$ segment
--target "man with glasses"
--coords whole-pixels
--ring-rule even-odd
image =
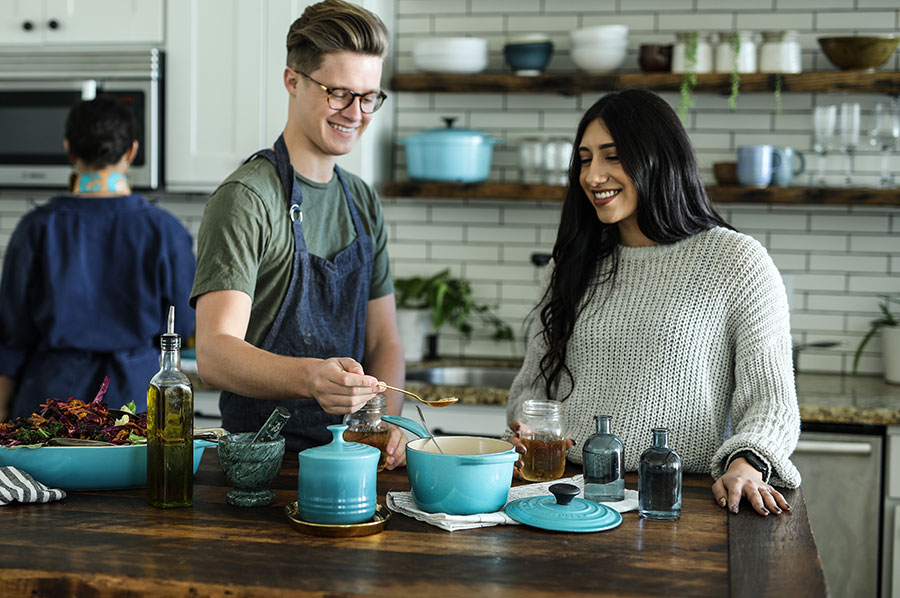
[[[339,422],[385,389],[379,381],[400,387],[404,379],[403,353],[397,330],[383,216],[375,191],[359,178],[336,167],[336,157],[349,153],[387,97],[380,87],[383,60],[388,48],[388,33],[382,21],[370,12],[342,0],[326,0],[310,6],[291,26],[287,38],[287,64],[282,77],[290,98],[287,124],[273,148],[257,152],[222,183],[207,202],[198,237],[198,266],[191,299],[197,314],[196,350],[199,373],[206,383],[224,389],[220,398],[223,426],[231,432],[256,431],[279,404],[292,412],[284,432],[288,450],[296,451],[328,442],[332,436],[325,426]],[[387,467],[404,464],[404,435],[392,427]],[[387,413],[400,414],[402,396],[387,396]]]

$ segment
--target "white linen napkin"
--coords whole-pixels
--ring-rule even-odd
[[[15,500],[22,502],[37,502],[44,503],[65,498],[66,492],[60,489],[51,489],[44,484],[36,480],[28,473],[12,466],[2,466],[0,470],[0,506],[4,506]]]
[[[411,492],[392,491],[387,493],[387,505],[389,509],[449,531],[475,528],[506,524],[518,525],[519,523],[507,515],[503,509],[495,512],[466,515],[452,515],[444,513],[428,513],[418,508]],[[576,485],[583,492],[583,475],[579,474],[572,477],[538,483],[524,484],[512,487],[509,492],[507,503],[527,497],[550,495],[549,486],[558,483],[567,483]],[[626,489],[624,501],[601,503],[621,513],[638,509],[638,491]]]

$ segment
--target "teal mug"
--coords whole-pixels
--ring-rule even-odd
[[[799,151],[790,147],[774,147],[774,154],[780,158],[778,166],[773,168],[771,183],[777,186],[789,186],[794,176],[798,176],[805,171],[805,156]],[[795,162],[798,164],[795,169]]]

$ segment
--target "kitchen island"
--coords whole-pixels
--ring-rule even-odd
[[[303,535],[290,527],[283,508],[296,499],[297,454],[288,453],[275,484],[276,502],[267,508],[239,508],[226,504],[227,487],[214,449],[206,450],[196,478],[193,508],[159,510],[146,505],[144,489],[95,492],[71,492],[64,500],[46,504],[12,504],[0,509],[0,596],[83,597],[157,596],[241,597],[397,595],[436,596],[659,596],[826,596],[825,582],[800,489],[785,492],[794,512],[765,518],[751,512],[746,502],[740,514],[731,515],[713,503],[708,475],[685,475],[682,519],[675,522],[644,522],[634,511],[623,514],[623,524],[610,531],[584,534],[552,532],[516,525],[447,532],[395,512],[380,535],[352,538],[328,538]],[[378,474],[379,504],[388,490],[409,490],[406,469]],[[636,489],[635,475],[628,474],[625,485]]]

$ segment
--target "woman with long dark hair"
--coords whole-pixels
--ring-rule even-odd
[[[799,435],[799,415],[793,379],[788,304],[780,274],[764,248],[757,241],[732,229],[712,207],[703,185],[689,137],[671,106],[651,91],[633,89],[606,94],[586,111],[577,129],[566,197],[538,311],[540,326],[530,341],[523,366],[511,388],[508,415],[512,436],[517,430],[522,402],[531,399],[560,401],[566,433],[579,447],[593,431],[594,415],[612,415],[612,430],[625,442],[625,469],[636,471],[641,453],[650,443],[650,428],[669,427],[672,447],[682,456],[685,471],[711,472],[716,502],[736,513],[742,495],[763,515],[791,508],[771,484],[796,488],[801,476],[789,459]],[[581,448],[569,448],[568,458],[581,463]]]

